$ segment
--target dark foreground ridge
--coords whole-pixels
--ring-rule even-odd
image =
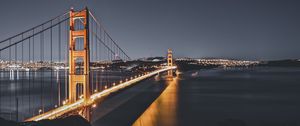
[[[43,120],[36,122],[25,122],[17,123],[19,122],[10,121],[0,118],[0,122],[1,126],[91,126],[91,124],[86,120],[82,117],[78,115],[73,115],[75,116],[71,116],[64,118],[57,119],[51,120]]]

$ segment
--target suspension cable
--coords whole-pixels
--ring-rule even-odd
[[[41,24],[29,29],[22,32],[13,36],[1,41],[0,40],[0,44],[8,40],[12,39],[25,33],[33,30],[46,24],[52,21],[57,19],[58,18],[62,16],[64,16],[68,14],[69,14],[69,12],[65,12],[67,13],[64,13],[49,20],[43,23],[41,23]]]
[[[37,35],[40,34],[49,29],[56,26],[61,23],[69,19],[70,18],[67,18],[49,27],[45,28],[44,28],[42,24],[42,30],[38,32],[37,32],[34,34],[22,39],[23,40],[20,40],[16,42],[5,47],[0,49],[0,51],[2,51],[10,47],[20,43],[27,39],[29,39],[29,38]]]
[[[107,31],[103,26],[95,17],[91,11],[89,11],[89,13],[96,23],[98,27],[101,27],[106,34],[107,32]],[[118,48],[124,53],[129,60],[131,60],[131,58],[124,52],[122,48],[121,49],[117,43],[116,45],[116,43],[111,37],[108,33],[107,35]]]

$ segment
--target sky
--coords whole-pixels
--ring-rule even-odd
[[[104,25],[110,35],[132,59],[153,56],[165,56],[167,49],[172,47],[175,57],[214,58],[227,58],[257,60],[270,60],[294,58],[300,59],[300,0],[1,0],[0,9],[1,20],[0,21],[0,40],[1,40],[26,30],[65,12],[72,7],[79,10],[87,6]]]

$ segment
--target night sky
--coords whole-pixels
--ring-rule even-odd
[[[201,58],[205,57],[228,58],[232,58],[256,60],[262,60],[296,58],[300,58],[300,0],[1,0],[0,9],[1,20],[0,21],[0,40],[21,32],[50,19],[67,11],[72,6],[76,9],[81,9],[88,6],[93,13],[100,19],[112,37],[132,58],[136,58],[154,56],[164,56],[166,52],[167,48],[172,48],[176,57],[190,57]]]

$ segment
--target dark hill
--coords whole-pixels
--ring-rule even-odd
[[[86,120],[82,117],[77,115],[73,116],[71,116],[63,118],[56,119],[52,120],[43,120],[35,122],[23,122],[19,123],[12,121],[5,120],[1,118],[0,119],[0,124],[4,126],[91,126],[91,124]]]

